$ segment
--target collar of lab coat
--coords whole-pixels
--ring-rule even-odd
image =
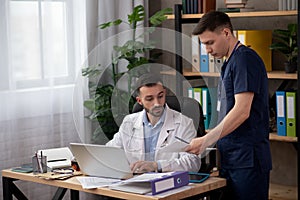
[[[163,125],[158,139],[157,146],[161,146],[165,141],[171,132],[172,131],[174,131],[176,127],[176,124],[180,123],[180,119],[178,116],[180,115],[175,115],[175,112],[171,110],[167,104],[166,105],[165,110],[166,108],[166,114],[165,121]],[[134,124],[133,128],[138,130],[139,129],[143,129],[143,115],[144,115],[146,111],[144,109],[143,111],[139,113],[139,117],[138,118]],[[142,138],[144,137],[143,132],[144,131],[137,131],[137,133],[142,134],[138,137]]]

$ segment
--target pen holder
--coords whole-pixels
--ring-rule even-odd
[[[47,171],[47,156],[44,156],[34,155],[32,158],[33,173],[35,174],[40,173],[46,173]]]

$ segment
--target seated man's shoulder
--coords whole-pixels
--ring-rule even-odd
[[[182,120],[188,120],[186,121],[193,120],[180,112],[177,111],[173,109],[170,109],[173,114],[174,118],[178,118]]]
[[[124,117],[123,123],[133,122],[137,120],[139,118],[140,114],[140,112],[136,112],[138,113],[133,113],[129,114]]]

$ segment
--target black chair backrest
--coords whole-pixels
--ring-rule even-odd
[[[199,137],[205,135],[204,119],[202,107],[197,100],[187,97],[166,96],[166,102],[170,108],[179,112],[192,119],[193,119],[194,124],[195,128],[197,131],[197,137]],[[142,110],[143,108],[141,105],[136,102],[133,107],[132,112],[134,113]]]

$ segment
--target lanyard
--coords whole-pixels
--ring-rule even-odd
[[[235,45],[233,50],[228,59],[227,61],[226,59],[221,68],[221,76],[223,79],[224,72],[227,65],[233,54],[235,53],[238,46],[240,42],[239,40]]]
[[[220,114],[221,108],[221,97],[222,89],[224,93],[225,91],[225,90],[222,80],[224,76],[225,70],[228,63],[233,54],[235,53],[238,46],[240,42],[239,40],[235,45],[233,50],[227,61],[224,62],[221,68],[221,75],[219,80],[218,89],[218,99],[217,106],[217,110]]]

